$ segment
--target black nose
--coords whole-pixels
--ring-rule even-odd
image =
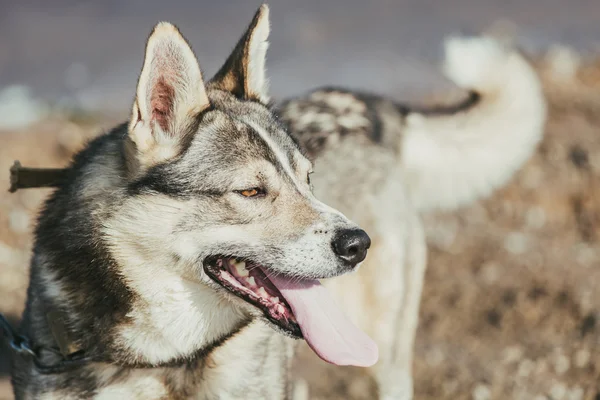
[[[337,231],[333,239],[332,243],[334,251],[340,258],[351,264],[356,264],[364,260],[367,254],[367,251],[371,244],[370,238],[364,230],[360,229],[345,229],[343,230]]]

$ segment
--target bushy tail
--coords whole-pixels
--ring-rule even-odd
[[[452,209],[466,204],[489,194],[496,188],[506,183],[532,154],[542,137],[546,115],[546,107],[540,82],[535,72],[518,52],[506,48],[491,38],[477,37],[473,38],[454,38],[447,40],[445,47],[446,53],[444,71],[449,78],[459,86],[475,93],[474,100],[466,107],[444,112],[414,112],[407,115],[407,125],[402,143],[402,163],[409,191],[415,206],[422,211],[434,209]]]

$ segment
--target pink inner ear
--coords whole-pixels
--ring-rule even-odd
[[[169,132],[169,123],[173,114],[174,99],[175,91],[173,87],[167,83],[164,77],[160,77],[152,89],[151,102],[152,115],[151,119],[157,122],[164,132]]]

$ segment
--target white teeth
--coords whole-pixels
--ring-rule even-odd
[[[249,276],[249,272],[246,268],[246,263],[243,261],[236,261],[235,263],[234,261],[234,266],[238,275],[242,277],[246,277]]]
[[[260,297],[264,298],[268,298],[269,296],[264,288],[265,287],[260,287],[257,291]]]
[[[279,304],[277,304],[275,308],[276,312],[280,315],[283,315],[285,313],[285,309],[283,305]]]
[[[271,297],[271,299],[273,302],[278,303],[279,301],[279,297]]]
[[[250,285],[255,286],[256,286],[256,283],[254,277],[249,277],[251,278],[247,278],[247,281]]]

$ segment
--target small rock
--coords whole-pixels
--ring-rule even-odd
[[[546,214],[543,208],[539,207],[538,205],[527,210],[526,216],[525,217],[527,226],[533,229],[538,229],[542,228],[545,224],[546,220]]]
[[[511,232],[506,238],[504,242],[504,246],[507,251],[512,254],[520,254],[524,253],[527,249],[527,238],[523,233],[519,232]]]
[[[574,363],[577,368],[583,368],[587,366],[589,362],[591,357],[590,352],[585,349],[579,349],[575,354],[574,359]]]
[[[555,358],[554,363],[554,368],[555,372],[559,375],[562,375],[568,371],[570,367],[570,359],[563,354],[560,354]]]
[[[456,221],[449,221],[444,223],[435,223],[433,229],[428,230],[428,238],[430,242],[435,246],[442,250],[448,251],[454,243],[458,232],[458,226]]]
[[[497,263],[493,262],[486,262],[481,268],[480,272],[481,276],[484,282],[488,284],[493,284],[497,281],[500,274],[500,270],[502,270]]]
[[[435,367],[440,365],[444,360],[445,359],[444,354],[439,348],[434,348],[429,351],[425,354],[426,361],[430,366]]]
[[[24,210],[20,209],[16,209],[9,213],[9,229],[15,233],[19,234],[23,234],[28,233],[30,220],[29,215]]]
[[[505,364],[510,364],[515,363],[521,359],[523,355],[523,351],[521,347],[517,345],[513,346],[512,346],[505,348],[503,356],[503,360]]]
[[[540,375],[541,375],[545,374],[548,370],[548,362],[544,359],[542,359],[538,361],[536,365],[535,374]]]
[[[567,388],[564,384],[560,383],[555,383],[551,388],[549,394],[552,400],[564,400],[567,393]]]
[[[583,388],[579,387],[576,387],[569,390],[566,397],[567,400],[583,400],[584,396],[584,392]]]
[[[455,380],[447,380],[443,382],[443,387],[442,385],[444,396],[449,396],[454,394],[458,391],[459,387],[459,383],[458,381],[454,379]]]
[[[487,385],[480,383],[481,384],[477,384],[473,390],[472,395],[473,400],[489,400],[491,397],[491,391]]]
[[[524,359],[519,365],[517,371],[517,376],[521,378],[527,378],[535,368],[535,364],[532,360],[528,359]]]
[[[592,267],[596,265],[598,257],[596,250],[592,247],[586,244],[581,244],[576,247],[576,261],[583,266],[588,267]]]

